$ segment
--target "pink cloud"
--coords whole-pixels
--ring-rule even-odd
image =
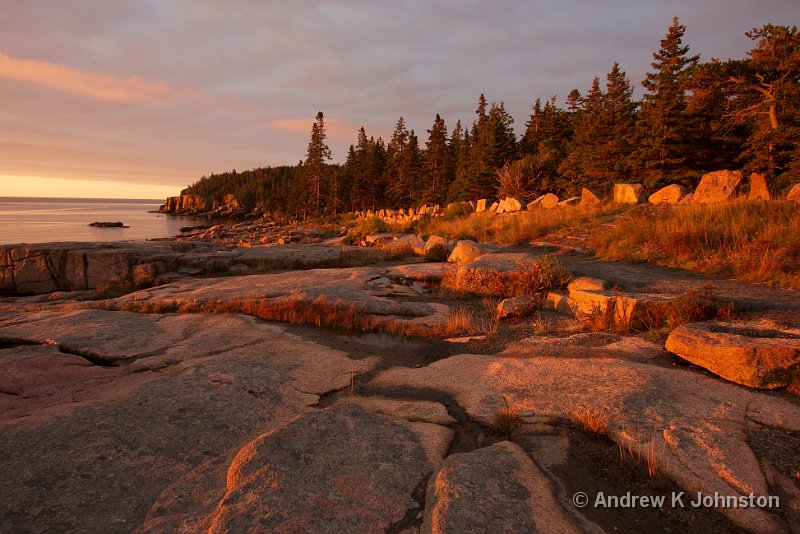
[[[188,97],[194,99],[199,97],[192,89],[179,89],[162,82],[145,80],[136,75],[126,79],[103,74],[73,69],[64,65],[29,59],[16,58],[0,52],[0,78],[4,78],[46,86],[64,92],[82,95],[94,99],[128,103],[150,101],[163,98]]]

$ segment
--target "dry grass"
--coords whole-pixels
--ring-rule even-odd
[[[446,272],[442,279],[441,286],[454,291],[496,296],[504,298],[537,293],[565,288],[573,276],[556,257],[548,256],[543,256],[534,261],[522,263],[514,271],[503,271],[476,269],[462,269]]]
[[[503,396],[504,407],[500,408],[495,412],[492,425],[492,431],[496,434],[501,436],[510,437],[520,424],[519,414],[514,408],[510,406],[507,399]]]
[[[631,463],[635,465],[641,465],[643,464],[647,466],[648,475],[651,479],[656,478],[664,472],[666,467],[666,456],[664,448],[665,446],[663,441],[659,439],[657,434],[653,433],[645,444],[639,447],[635,447],[633,441],[618,442],[620,461],[623,465]]]
[[[430,325],[400,320],[389,320],[371,315],[356,305],[330,301],[323,295],[313,300],[299,299],[233,299],[225,301],[179,301],[175,300],[145,301],[129,300],[119,306],[115,303],[97,302],[94,307],[100,309],[159,314],[172,313],[240,313],[266,320],[301,325],[312,325],[361,332],[365,331],[434,338],[443,338],[491,333],[491,326],[487,321],[477,319],[472,311],[462,307],[451,309],[446,322],[436,325]]]
[[[571,408],[568,415],[571,421],[585,430],[591,433],[599,435],[604,435],[608,432],[608,428],[613,418],[610,410],[604,407],[596,406],[585,404],[579,404]]]
[[[665,206],[661,207],[643,206],[619,218],[611,231],[593,236],[589,243],[599,256],[610,259],[630,259],[689,269],[711,274],[736,277],[744,280],[773,283],[800,288],[800,206],[793,203],[778,204],[740,200],[735,202],[707,205]]]
[[[492,242],[502,245],[512,245],[542,238],[554,232],[577,229],[592,222],[599,215],[614,208],[569,206],[552,209],[546,209],[497,215],[488,213],[479,213],[455,219],[437,218],[422,221],[414,228],[418,233],[433,234],[452,239],[471,239],[481,242]]]

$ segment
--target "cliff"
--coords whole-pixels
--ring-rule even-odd
[[[217,200],[193,194],[167,197],[165,204],[161,206],[159,211],[171,214],[198,215],[210,215],[235,218],[247,214],[250,210],[232,194],[227,194],[219,200]]]

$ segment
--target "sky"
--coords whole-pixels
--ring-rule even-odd
[[[764,24],[798,25],[800,8],[796,0],[365,0],[319,1],[169,0],[0,0],[0,196],[159,198],[173,195],[205,174],[270,165],[295,164],[304,158],[314,117],[322,110],[334,162],[342,162],[361,125],[371,136],[388,138],[401,115],[423,144],[437,112],[451,131],[458,119],[471,125],[481,92],[491,102],[504,103],[521,134],[535,99],[556,96],[561,107],[570,89],[588,90],[595,75],[603,78],[617,60],[641,96],[640,84],[674,15],[688,28],[683,42],[703,60],[743,58],[753,45],[744,32]]]

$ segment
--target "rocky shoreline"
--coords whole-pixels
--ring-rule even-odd
[[[800,297],[796,291],[641,264],[601,261],[576,247],[530,242],[509,247],[432,236],[371,234],[346,245],[346,228],[321,229],[262,218],[189,230],[174,238],[143,242],[4,245],[0,251],[0,449],[0,531],[165,532],[309,531],[314,532],[567,532],[716,531],[791,532],[800,519]],[[679,493],[730,496],[776,496],[780,507],[620,508],[582,506],[576,496],[668,496]],[[691,299],[712,298],[718,303],[735,302],[735,312],[658,329]],[[548,285],[519,285],[546,269]]]

